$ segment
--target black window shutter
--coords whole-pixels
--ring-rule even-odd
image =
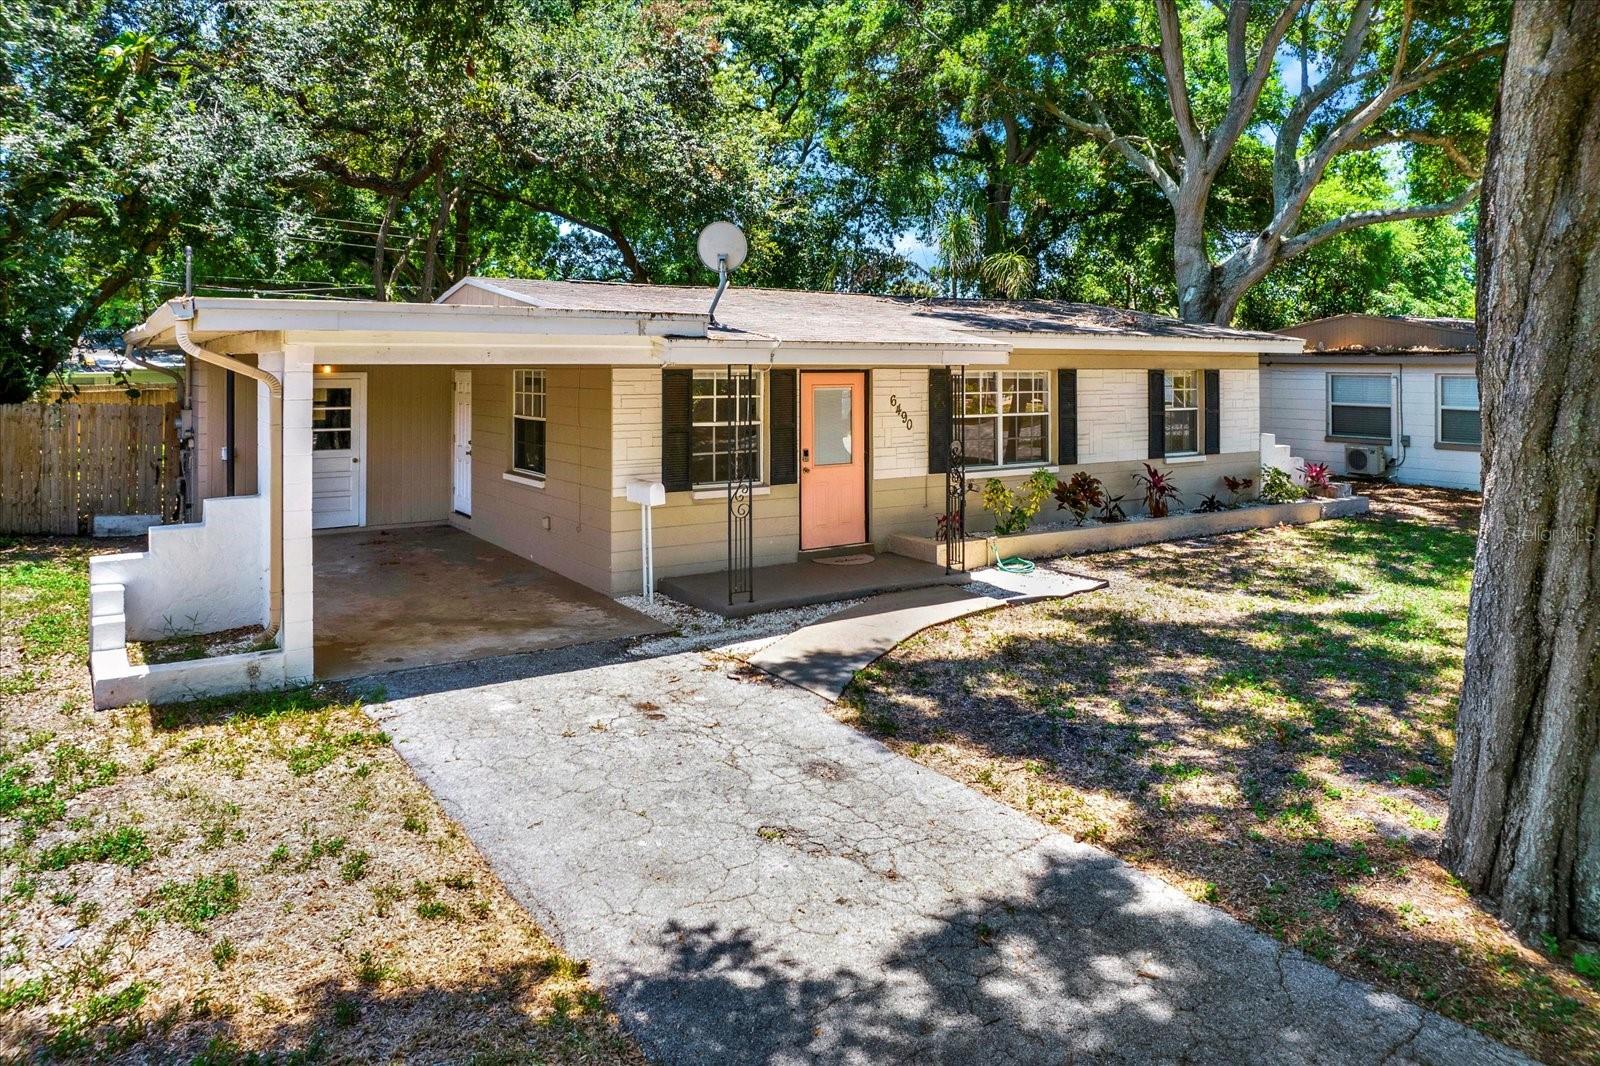
[[[929,416],[928,439],[929,443],[928,466],[929,473],[946,473],[949,468],[950,451],[951,373],[948,369],[930,369],[929,374],[929,387],[928,406]]]
[[[691,489],[693,484],[691,464],[692,442],[692,369],[674,369],[662,370],[662,480],[666,491],[685,491]]]
[[[1078,461],[1077,371],[1073,369],[1059,369],[1057,373],[1058,411],[1058,442],[1057,465],[1075,465]]]
[[[1210,455],[1218,454],[1220,450],[1220,371],[1214,370],[1204,370],[1203,377],[1202,400],[1204,412],[1204,453]]]
[[[774,485],[794,484],[797,480],[797,420],[798,410],[797,371],[793,369],[773,369],[768,374],[770,393],[770,483]]]
[[[1165,370],[1153,369],[1148,371],[1148,458],[1160,459],[1165,457]]]

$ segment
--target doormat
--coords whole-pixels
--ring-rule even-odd
[[[869,564],[877,558],[871,554],[861,553],[830,557],[818,558],[811,561],[819,564],[839,566],[849,566]]]

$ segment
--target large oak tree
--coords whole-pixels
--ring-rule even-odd
[[[1485,498],[1473,586],[1445,855],[1449,865],[1468,886],[1497,900],[1502,918],[1525,937],[1600,937],[1600,443],[1600,89],[1600,5],[1591,0],[1540,0],[1515,7],[1482,205],[1479,309]]]

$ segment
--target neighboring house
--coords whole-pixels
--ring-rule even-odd
[[[1306,343],[1303,353],[1265,353],[1262,360],[1261,403],[1262,428],[1307,461],[1327,463],[1335,473],[1390,477],[1398,482],[1470,489],[1481,488],[1481,429],[1476,371],[1477,346],[1474,322],[1466,319],[1405,318],[1350,314],[1309,322],[1281,331]]]
[[[202,523],[151,531],[150,552],[95,561],[92,580],[133,637],[204,606],[210,629],[281,621],[279,650],[256,659],[251,684],[312,677],[313,530],[446,523],[609,595],[637,591],[642,578],[641,507],[628,499],[630,485],[661,482],[666,502],[654,508],[654,573],[658,578],[792,562],[807,552],[857,545],[882,546],[898,531],[931,535],[945,507],[950,465],[969,481],[1086,468],[1131,502],[1139,498],[1132,476],[1148,458],[1175,470],[1189,506],[1221,488],[1222,476],[1257,477],[1262,457],[1257,360],[1298,350],[1300,341],[1111,309],[1053,302],[946,301],[732,287],[709,318],[709,290],[623,284],[466,278],[433,304],[199,298],[168,303],[129,335],[139,347],[184,348],[190,356]],[[201,689],[240,684],[217,659],[196,665],[187,683]],[[275,442],[273,388],[281,386],[282,441]],[[990,528],[972,496],[967,529]],[[96,648],[116,648],[118,635],[109,625]],[[269,471],[281,447],[281,488]]]

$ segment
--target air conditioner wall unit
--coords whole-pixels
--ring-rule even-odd
[[[1371,477],[1384,477],[1388,471],[1388,458],[1386,448],[1380,445],[1348,445],[1345,449],[1345,472],[1351,475]]]

